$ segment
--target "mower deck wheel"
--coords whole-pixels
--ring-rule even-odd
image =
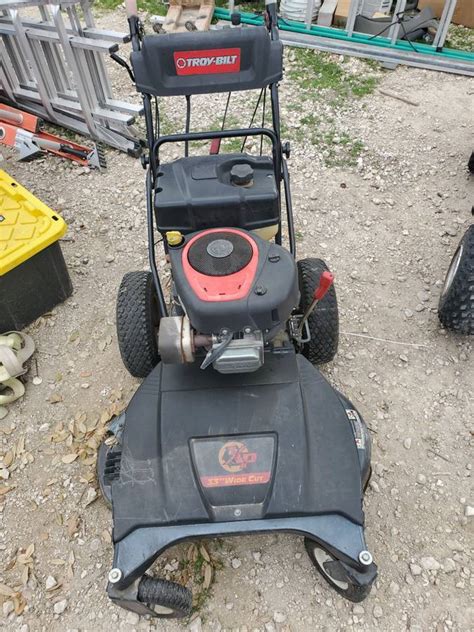
[[[190,590],[183,586],[174,582],[143,575],[138,586],[138,600],[152,607],[156,616],[163,618],[182,618],[190,615],[192,608],[192,594]]]
[[[142,378],[146,377],[159,362],[157,334],[160,318],[158,303],[152,273],[145,271],[136,271],[128,273],[124,276],[118,291],[116,317],[117,334],[119,347],[123,363],[132,376]]]
[[[329,585],[345,598],[352,602],[358,603],[364,600],[370,592],[371,588],[371,584],[362,586],[353,582],[346,572],[340,561],[335,558],[325,549],[309,538],[305,538],[305,548],[313,564]]]
[[[302,354],[314,365],[322,364],[332,361],[337,353],[339,333],[338,305],[334,285],[332,285],[325,296],[318,304],[307,320],[311,338],[308,342],[302,344],[301,349]],[[322,273],[329,270],[326,264],[323,260],[316,258],[307,258],[297,262],[298,278],[300,293],[299,313],[303,314],[312,302],[314,291],[318,285]]]
[[[449,267],[440,299],[438,309],[438,315],[441,322],[444,327],[458,333],[474,335],[474,225],[471,225],[460,242]]]

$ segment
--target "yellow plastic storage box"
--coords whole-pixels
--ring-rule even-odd
[[[0,333],[12,330],[19,330],[63,301],[72,294],[72,285],[58,240],[66,233],[67,226],[62,218],[9,176],[6,172],[0,170]]]

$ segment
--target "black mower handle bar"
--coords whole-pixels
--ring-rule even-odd
[[[277,136],[273,130],[266,128],[250,128],[248,129],[222,130],[218,131],[194,132],[169,135],[162,136],[155,141],[153,145],[152,155],[156,157],[159,165],[159,157],[158,155],[160,147],[166,143],[188,142],[206,140],[222,139],[227,138],[254,136],[267,136],[271,141],[277,164],[280,164],[280,150]],[[279,180],[279,173],[275,170]]]

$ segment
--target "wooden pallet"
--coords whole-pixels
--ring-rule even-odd
[[[205,31],[209,30],[215,6],[214,0],[203,0],[199,2],[196,0],[170,0],[169,8],[163,26],[163,30],[168,33],[184,32],[195,29],[185,27],[188,23],[192,24],[197,31]]]

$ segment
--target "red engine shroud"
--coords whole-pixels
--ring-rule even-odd
[[[258,247],[254,240],[244,231],[231,228],[216,228],[203,231],[194,236],[186,245],[182,253],[182,262],[184,273],[189,284],[200,300],[208,302],[219,302],[240,300],[246,297],[249,293],[255,278],[258,262]],[[237,272],[224,276],[210,276],[202,274],[193,268],[189,262],[188,255],[190,247],[199,239],[210,233],[221,233],[224,232],[237,234],[249,242],[252,248],[252,256],[248,264]]]

